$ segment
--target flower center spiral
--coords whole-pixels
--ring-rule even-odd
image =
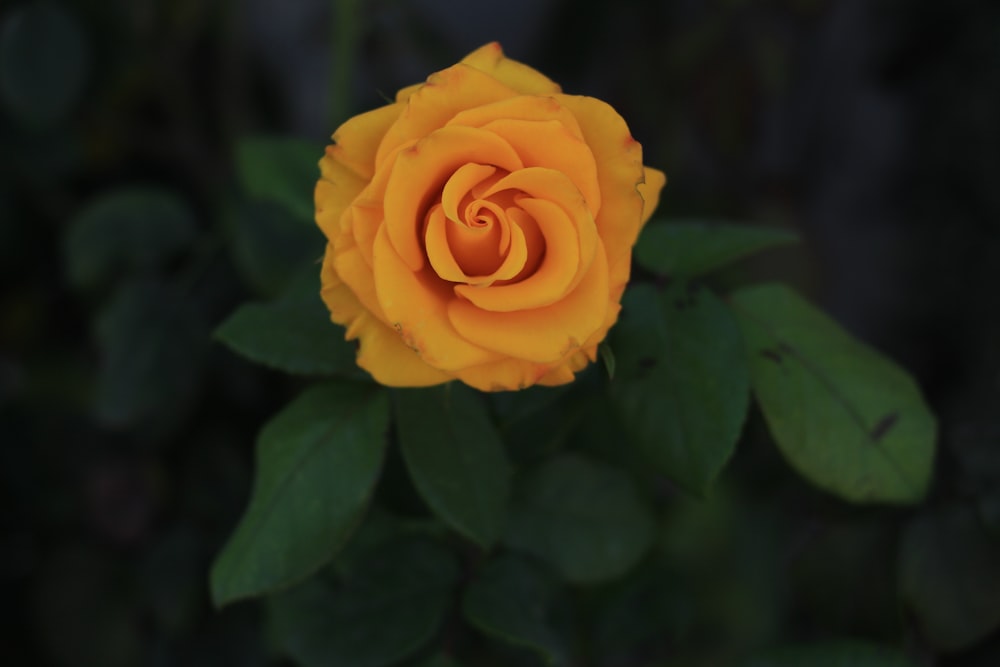
[[[523,193],[508,188],[493,193],[490,188],[510,173],[494,166],[470,163],[458,168],[443,187],[440,201],[431,206],[425,218],[424,239],[428,260],[438,276],[446,281],[480,287],[515,282],[535,271],[544,253],[544,241],[533,218],[517,204]]]

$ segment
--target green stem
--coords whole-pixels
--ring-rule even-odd
[[[337,127],[346,120],[351,111],[352,103],[351,89],[360,34],[359,17],[360,0],[334,0],[333,23],[331,32],[332,46],[330,93],[332,98],[330,108],[332,127]]]

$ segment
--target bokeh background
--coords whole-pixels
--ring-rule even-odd
[[[335,125],[491,40],[561,83],[565,91],[604,98],[625,116],[649,163],[670,175],[658,216],[757,222],[796,230],[803,245],[769,253],[739,268],[741,277],[789,280],[853,332],[914,372],[941,421],[940,449],[932,494],[920,509],[854,508],[799,482],[754,425],[709,502],[678,497],[659,549],[674,576],[606,594],[640,610],[649,627],[624,626],[640,640],[593,656],[592,665],[727,665],[770,644],[850,636],[903,645],[924,664],[985,667],[1000,665],[1000,550],[1000,485],[1000,5],[992,0],[506,0],[501,3],[439,0],[1,0],[0,5],[0,541],[0,665],[278,665],[259,606],[248,602],[213,611],[207,593],[208,564],[235,524],[249,495],[255,431],[302,386],[301,381],[245,362],[211,339],[211,332],[240,302],[273,296],[302,258],[322,255],[321,235],[247,193],[237,174],[237,144],[246,137],[293,136],[318,157]],[[948,558],[932,517],[970,508],[994,533],[973,549],[979,569]],[[907,548],[930,531],[931,593],[900,575]],[[928,594],[960,628],[930,632],[899,599]],[[629,634],[598,613],[580,623],[602,638]],[[395,511],[417,515],[426,510],[405,493],[382,500]],[[957,587],[975,598],[972,608],[948,607]],[[136,216],[155,220],[133,234],[126,222]]]

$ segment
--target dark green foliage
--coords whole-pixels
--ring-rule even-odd
[[[534,555],[548,562],[567,580],[579,583],[592,583],[621,576],[638,562],[652,541],[654,522],[652,514],[639,497],[631,479],[622,472],[574,454],[566,454],[542,463],[526,473],[519,482],[504,543],[514,548]]]
[[[65,243],[68,278],[78,288],[97,288],[120,271],[151,272],[161,268],[194,241],[197,231],[193,213],[183,200],[169,191],[153,187],[137,187],[113,191],[102,196],[87,206],[70,224]]]
[[[782,285],[746,288],[733,295],[731,302],[743,329],[754,390],[776,442],[791,464],[818,486],[853,501],[915,502],[923,497],[930,480],[937,425],[912,378],[881,355],[851,337],[827,317]]]
[[[310,268],[289,286],[280,297],[266,303],[248,303],[241,306],[216,329],[214,336],[236,352],[256,362],[285,372],[310,376],[333,375],[361,375],[355,363],[355,345],[343,339],[343,330],[330,321],[329,312],[322,302],[316,285],[317,273]]]
[[[92,59],[89,41],[75,15],[59,4],[48,2],[23,3],[6,14],[0,35],[0,98],[7,108],[19,121],[28,126],[44,126],[64,118],[74,110],[86,84]]]
[[[566,609],[569,602],[565,591],[555,577],[539,565],[523,558],[507,555],[489,561],[482,567],[464,593],[462,604],[463,614],[472,625],[483,632],[515,645],[526,647],[539,654],[547,664],[556,666],[570,664],[572,649],[565,635]]]
[[[271,200],[258,201],[242,198],[231,202],[224,218],[228,251],[242,278],[260,295],[271,297],[282,293],[305,266],[311,264],[315,266],[315,276],[319,274],[319,264],[323,250],[323,238],[318,229],[297,219],[295,213]]]
[[[413,481],[423,498],[439,517],[458,532],[485,548],[489,548],[499,538],[506,524],[511,472],[502,441],[482,402],[473,390],[461,385],[450,384],[440,388],[396,391],[395,396],[395,413],[400,432],[400,448]]]
[[[996,567],[1000,559],[1000,542],[995,534],[990,534],[973,508],[955,505],[942,508],[913,518],[905,528],[900,548],[899,583],[901,595],[917,618],[924,635],[931,644],[946,651],[960,650],[980,641],[1000,627],[1000,570]]]
[[[624,300],[622,319],[613,336],[620,369],[618,380],[612,383],[612,398],[622,417],[622,422],[647,460],[685,489],[696,494],[704,494],[732,454],[741,431],[749,403],[749,375],[744,358],[741,336],[735,320],[722,302],[706,290],[682,283],[660,293],[647,284],[630,289]]]
[[[793,243],[798,239],[795,234],[784,230],[743,225],[694,221],[670,221],[662,223],[649,225],[642,234],[635,252],[638,263],[651,271],[679,278],[690,277],[709,273],[761,250]]]
[[[157,281],[138,281],[123,284],[95,321],[95,337],[101,352],[101,369],[95,393],[95,408],[98,418],[112,426],[128,426],[152,419],[168,423],[180,417],[198,397],[199,380],[207,344],[207,328],[190,300],[174,286]]]
[[[241,140],[237,145],[235,158],[240,183],[244,191],[254,200],[274,203],[291,212],[306,225],[310,225],[314,215],[312,201],[305,193],[311,193],[319,176],[318,162],[322,154],[323,144],[303,141],[282,137],[252,137]]]
[[[414,652],[431,639],[438,628],[449,606],[458,571],[457,559],[444,547],[424,539],[389,543],[368,554],[356,570],[343,580],[331,582],[320,578],[315,578],[287,592],[276,595],[270,601],[271,631],[279,648],[305,667],[388,667]]]
[[[255,487],[247,511],[212,569],[212,596],[217,605],[282,588],[314,572],[332,558],[358,524],[368,502],[382,462],[388,416],[388,402],[384,390],[350,382],[333,382],[312,387],[266,425],[258,440]]]

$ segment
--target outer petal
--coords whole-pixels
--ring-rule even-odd
[[[403,88],[398,91],[395,97],[395,101],[398,103],[404,103],[418,90],[426,83],[424,81],[419,83],[410,85]]]
[[[515,96],[517,92],[494,78],[467,65],[459,64],[430,76],[427,82],[409,96],[404,111],[386,132],[376,156],[376,165],[380,166],[385,158],[400,144],[427,136],[431,132],[442,127],[460,111]]]
[[[388,324],[397,330],[406,344],[417,351],[426,362],[437,368],[452,371],[497,360],[502,356],[486,350],[460,336],[448,319],[448,303],[455,298],[449,284],[442,281],[429,269],[415,273],[406,265],[393,246],[383,225],[376,238],[374,252],[374,276],[377,295]]]
[[[376,154],[386,132],[405,110],[405,104],[391,104],[353,117],[341,125],[333,135],[334,144],[327,149],[327,155],[350,169],[364,180],[370,180],[374,172]]]
[[[411,349],[406,346],[399,334],[378,320],[360,301],[355,290],[342,280],[335,267],[335,255],[333,244],[328,244],[321,273],[321,296],[331,315],[331,321],[348,327],[344,335],[347,340],[360,339],[357,363],[372,375],[375,380],[386,386],[425,386],[443,383],[453,379],[450,375],[428,365]],[[365,268],[355,272],[350,268],[355,279],[371,283],[370,269]],[[361,261],[360,256],[355,249],[348,253],[349,261]]]
[[[539,364],[516,359],[506,359],[499,361],[455,371],[455,376],[464,383],[482,391],[499,391],[524,389],[537,383],[539,379],[549,374],[551,369],[551,364]]]
[[[480,127],[497,120],[542,121],[557,121],[577,139],[583,140],[583,135],[579,123],[571,111],[563,107],[553,96],[542,96],[520,95],[459,112],[449,121],[447,125],[466,125],[472,127]]]
[[[334,250],[328,250],[324,261],[331,261],[333,268],[342,281],[350,288],[356,298],[366,310],[371,312],[378,318],[383,318],[382,310],[377,297],[372,269],[349,231],[346,231],[333,245]],[[352,212],[348,211],[345,215],[350,216]]]
[[[357,360],[358,365],[368,371],[377,382],[386,386],[415,387],[435,385],[450,381],[455,378],[445,372],[430,366],[423,361],[415,351],[406,346],[398,333],[366,313],[363,317],[363,324],[357,332],[360,342]]]
[[[557,93],[562,92],[560,86],[532,68],[517,61],[506,58],[499,43],[494,42],[481,47],[464,58],[462,62],[486,73],[491,75],[505,84],[523,94],[540,95]]]
[[[538,384],[544,386],[556,386],[566,384],[573,381],[576,373],[580,371],[593,361],[596,356],[596,346],[585,350],[578,350],[544,376],[538,380]]]
[[[396,159],[400,152],[410,146],[405,144],[389,155],[368,184],[357,196],[353,201],[350,207],[350,226],[358,246],[367,263],[372,266],[372,251],[375,237],[384,220],[384,211],[383,202],[387,183]],[[347,215],[340,225],[346,227]]]
[[[365,310],[351,288],[343,282],[335,270],[333,261],[334,255],[332,244],[328,244],[324,258],[321,273],[321,297],[331,314],[331,320],[342,325],[348,326],[366,311]]]
[[[320,161],[321,178],[317,182],[314,192],[315,218],[317,224],[329,241],[335,239],[340,231],[340,220],[344,211],[365,186],[365,181],[347,167],[332,158],[328,148],[327,153]]]
[[[595,220],[599,233],[605,244],[613,277],[618,273],[620,262],[628,260],[640,229],[643,212],[643,199],[636,187],[644,177],[641,147],[631,135],[625,122],[615,110],[605,103],[590,97],[561,95],[556,98],[573,112],[580,124],[586,140],[592,151],[598,167],[598,176],[602,197],[602,207]]]

